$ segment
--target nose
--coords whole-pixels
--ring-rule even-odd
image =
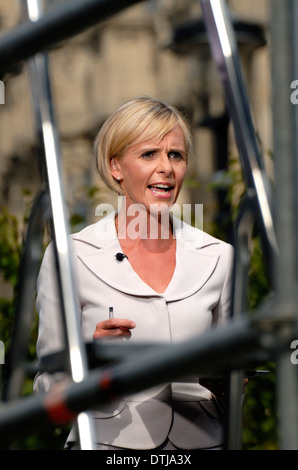
[[[166,174],[164,175],[168,176],[172,175],[173,171],[173,168],[172,163],[167,154],[166,153],[162,153],[159,158],[158,160],[158,164],[157,171],[159,173]]]

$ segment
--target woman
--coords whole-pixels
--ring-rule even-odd
[[[188,157],[191,150],[191,137],[187,122],[176,109],[158,100],[141,96],[127,103],[114,112],[102,127],[95,141],[95,152],[98,169],[105,183],[124,198],[122,208],[72,236],[74,249],[78,291],[78,311],[86,341],[115,337],[137,341],[176,342],[199,336],[214,325],[225,320],[229,312],[232,257],[232,247],[170,216],[170,209],[176,201],[185,177]],[[222,444],[222,428],[221,415],[215,395],[199,383],[186,381],[159,385],[94,411],[98,449],[188,449],[219,448]],[[50,247],[44,257],[38,282],[37,305],[40,321],[37,349],[39,357],[63,346],[58,300],[53,279],[53,255]],[[54,378],[41,374],[35,380],[35,390],[48,390]],[[71,435],[67,442],[72,443]],[[107,314],[113,312],[112,318]]]

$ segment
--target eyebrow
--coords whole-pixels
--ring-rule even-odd
[[[157,147],[151,146],[146,146],[146,144],[143,148],[142,146],[139,151],[142,153],[150,151],[151,152],[156,152],[161,151],[161,148],[156,146]],[[187,154],[186,150],[174,147],[171,147],[167,152],[167,153],[174,152],[181,153],[179,154],[185,155]]]

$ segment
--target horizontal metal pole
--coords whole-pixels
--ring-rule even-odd
[[[145,350],[143,354],[133,355],[119,364],[100,368],[90,372],[84,381],[47,394],[28,397],[12,403],[8,403],[0,409],[0,441],[4,442],[22,435],[24,430],[28,435],[43,425],[62,425],[73,420],[78,413],[91,408],[151,387],[158,384],[181,379],[187,374],[194,371],[202,377],[206,377],[208,370],[215,372],[231,370],[233,368],[242,368],[250,359],[250,354],[254,354],[258,351],[264,351],[260,334],[254,329],[246,318],[241,318],[226,325],[207,332],[191,341],[158,347],[154,350]],[[278,350],[277,340],[273,338],[274,348]]]
[[[4,73],[14,64],[20,61],[28,59],[29,57],[79,33],[101,21],[108,19],[111,16],[141,1],[142,0],[68,0],[59,4],[43,16],[40,20],[33,22],[28,22],[4,34],[0,38],[0,74]]]

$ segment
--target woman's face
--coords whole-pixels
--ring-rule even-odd
[[[165,204],[169,207],[175,203],[178,196],[185,177],[187,164],[187,159],[184,136],[180,126],[178,125],[169,131],[161,141],[157,142],[154,139],[139,143],[137,142],[128,148],[126,152],[120,157],[114,157],[111,161],[111,170],[113,177],[117,179],[120,177],[121,186],[126,197],[126,203],[127,207],[132,204],[142,204],[148,211],[152,205],[158,205]]]

